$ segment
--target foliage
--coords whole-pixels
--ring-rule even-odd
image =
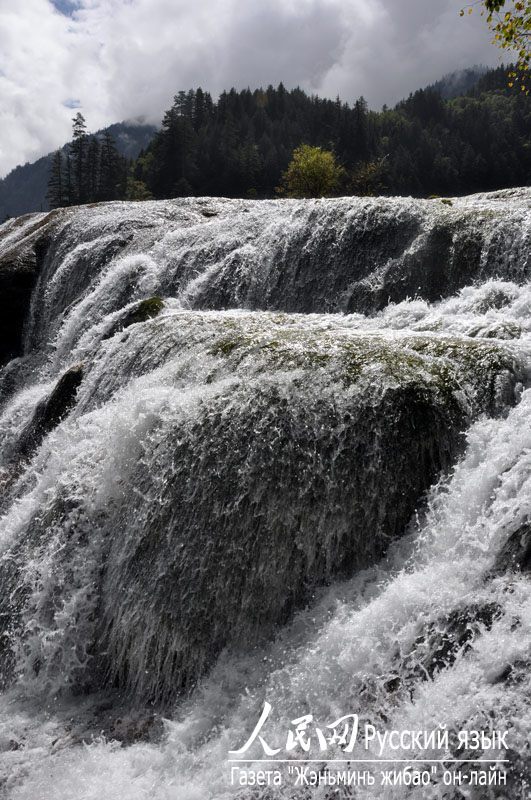
[[[355,195],[362,196],[374,196],[382,193],[385,187],[385,178],[386,162],[387,158],[384,157],[380,159],[366,162],[361,162],[355,169],[352,175],[350,185],[351,190]]]
[[[488,23],[494,33],[494,42],[502,49],[517,53],[517,68],[509,73],[509,86],[519,83],[522,91],[529,93],[528,83],[531,60],[531,0],[480,0],[479,4],[482,8],[482,14],[486,13]],[[474,3],[468,7],[468,12],[472,13]],[[465,9],[461,9],[461,16],[465,13]]]
[[[50,169],[49,179],[48,183],[47,200],[51,208],[63,207],[66,203],[65,188],[65,182],[63,174],[63,157],[61,151],[57,151],[54,155]]]
[[[72,140],[65,152],[60,150],[54,154],[49,173],[47,198],[50,208],[55,208],[77,204],[119,199],[124,197],[126,192],[127,162],[117,151],[113,138],[109,131],[104,132],[103,136],[91,136],[87,134],[85,119],[79,111],[73,121],[73,133]]]
[[[303,144],[296,148],[293,153],[292,159],[282,177],[282,185],[278,188],[277,192],[291,198],[308,198],[329,196],[336,193],[345,174],[345,170],[337,164],[333,152]]]
[[[286,90],[282,84],[275,88],[223,92],[216,103],[204,90],[179,92],[165,115],[161,129],[128,170],[127,162],[116,153],[111,140],[87,136],[84,147],[81,193],[86,202],[119,198],[140,199],[186,196],[274,197],[295,151],[304,143],[311,152],[334,154],[336,168],[339,163],[347,174],[336,174],[331,186],[293,189],[299,196],[308,192],[318,195],[342,191],[358,194],[382,194],[423,196],[464,194],[530,184],[531,180],[531,100],[525,93],[507,86],[507,66],[479,75],[475,87],[460,96],[444,99],[435,87],[417,91],[391,109],[370,111],[362,97],[352,105],[308,95],[300,89]],[[75,150],[60,158],[62,204],[77,202]],[[50,192],[56,193],[57,169],[50,179]]]
[[[179,93],[165,116],[162,128],[134,166],[135,179],[143,181],[156,199],[182,195],[272,198],[290,163],[292,153],[303,144],[333,153],[347,173],[344,190],[363,194],[430,195],[461,194],[527,184],[531,179],[531,153],[528,134],[531,124],[531,102],[523,93],[507,88],[505,67],[478,77],[477,87],[465,95],[445,101],[436,89],[419,90],[390,110],[371,112],[362,98],[350,105],[305,94],[301,89],[287,91],[281,83],[277,88],[223,92],[216,103],[202,90]]]
[[[141,201],[153,199],[153,196],[143,181],[137,180],[131,175],[127,180],[125,199],[133,201]]]
[[[47,197],[50,174],[56,153],[51,153],[33,162],[17,167],[0,180],[0,221],[7,215],[13,217],[37,211],[45,211],[50,207]],[[134,123],[115,123],[107,129],[116,143],[117,151],[128,160],[137,158],[142,149],[148,145],[157,130],[154,126],[148,124],[132,122]],[[102,141],[105,131],[101,131],[94,135]],[[63,146],[63,168],[67,148]],[[64,205],[62,198],[55,205]]]

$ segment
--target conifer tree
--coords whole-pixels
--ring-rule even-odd
[[[72,161],[69,151],[66,153],[65,166],[63,172],[64,176],[63,193],[65,206],[73,205],[74,201],[73,196],[72,162]]]
[[[91,137],[88,143],[87,149],[86,180],[86,184],[84,190],[86,202],[93,202],[98,199],[100,190],[101,156],[101,149],[99,141],[96,137]]]
[[[87,198],[87,160],[88,138],[86,131],[86,123],[84,117],[79,111],[73,119],[73,137],[69,147],[72,165],[72,196],[69,202],[79,204],[86,202]]]
[[[48,183],[47,200],[50,208],[53,209],[67,205],[65,193],[65,177],[63,173],[63,153],[58,149],[53,157],[49,175]]]
[[[99,199],[104,200],[113,200],[118,199],[124,195],[125,187],[120,186],[126,179],[124,163],[118,152],[113,138],[108,130],[104,134],[101,150],[100,186]]]

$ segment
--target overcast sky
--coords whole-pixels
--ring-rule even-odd
[[[393,102],[451,71],[479,63],[497,64],[500,60],[484,21],[476,14],[461,19],[459,13],[463,0],[57,0],[0,0],[0,177],[16,165],[53,150],[69,139],[73,107],[82,110],[90,130],[143,114],[156,124],[178,90],[201,86],[215,94],[224,88],[284,83],[289,87],[298,85],[312,92],[349,101],[363,94],[374,109]]]

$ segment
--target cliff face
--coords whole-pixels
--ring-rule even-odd
[[[2,242],[2,250],[0,257],[0,363],[4,363],[11,358],[21,355],[23,348],[23,329],[28,316],[32,293],[43,265],[43,257],[49,243],[48,234],[48,218],[44,215],[29,215],[9,222],[0,227]]]

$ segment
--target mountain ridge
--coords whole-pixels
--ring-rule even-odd
[[[52,152],[34,161],[17,166],[0,181],[0,221],[6,218],[18,216],[27,213],[49,210],[46,199],[47,187],[50,168],[54,153]],[[100,137],[106,132],[110,132],[115,141],[118,152],[123,156],[129,159],[134,159],[148,145],[156,131],[157,127],[144,122],[130,121],[115,123],[98,131],[94,135]],[[66,149],[66,145],[59,149]]]

